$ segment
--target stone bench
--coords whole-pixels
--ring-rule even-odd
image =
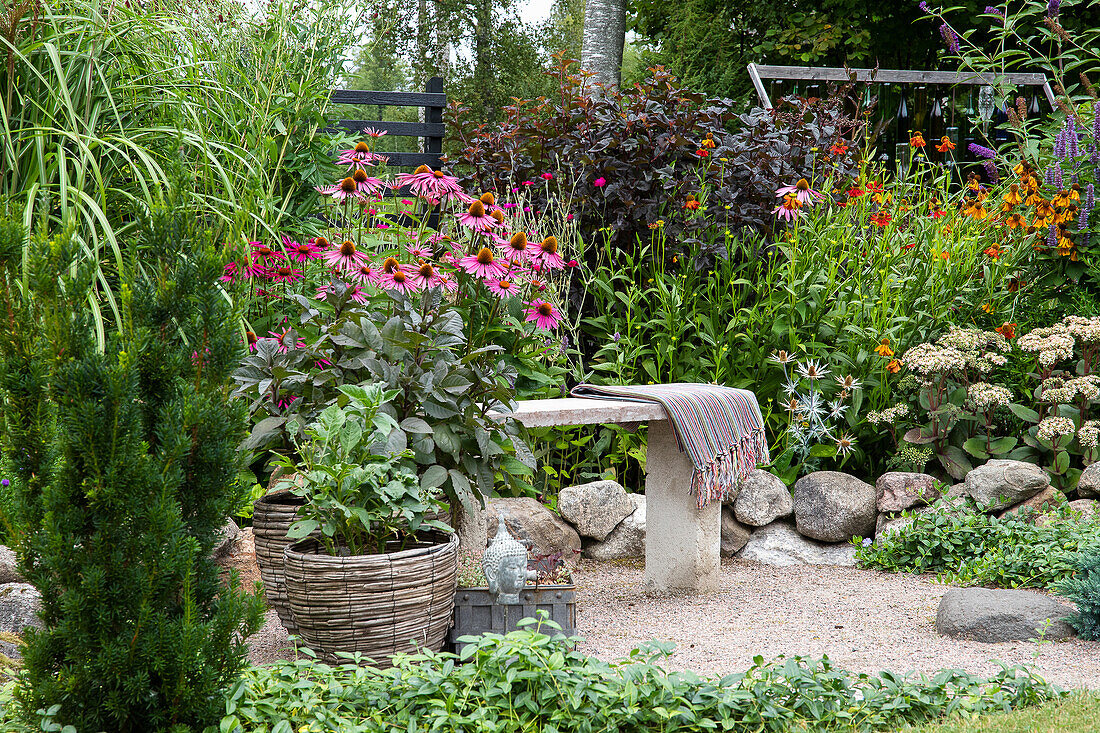
[[[513,416],[528,428],[610,424],[648,424],[645,494],[646,498],[646,525],[645,577],[647,588],[658,592],[673,591],[706,592],[719,588],[721,503],[713,502],[701,511],[691,490],[693,466],[688,456],[679,450],[674,428],[661,405],[656,403],[580,398],[520,400]]]

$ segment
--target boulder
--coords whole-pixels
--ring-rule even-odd
[[[217,541],[213,554],[213,558],[220,558],[227,555],[232,547],[235,540],[240,533],[240,529],[232,518],[228,518],[225,524],[218,532],[216,537]]]
[[[604,541],[620,522],[634,511],[635,507],[624,488],[615,481],[603,480],[564,488],[559,492],[557,507],[562,517],[574,525],[580,535],[600,541]]]
[[[28,627],[43,628],[39,614],[41,610],[41,595],[32,585],[21,583],[10,583],[0,587],[0,632],[20,634]],[[16,644],[0,640],[0,654],[13,659],[20,659]]]
[[[491,498],[488,503],[486,520],[487,540],[496,534],[499,516],[503,516],[512,535],[525,544],[533,555],[549,555],[560,551],[569,562],[581,548],[581,539],[576,530],[553,513],[533,497],[516,498]]]
[[[1003,518],[1010,515],[1023,515],[1032,514],[1036,516],[1057,508],[1068,501],[1066,497],[1061,491],[1049,485],[1047,488],[1034,496],[1002,512],[999,516]]]
[[[905,517],[901,516],[894,516],[887,514],[880,514],[876,523],[875,536],[875,543],[877,544],[882,540],[907,528],[912,525],[914,520],[912,516]]]
[[[1077,485],[1078,499],[1096,498],[1100,498],[1100,462],[1094,462],[1084,469],[1080,477]]]
[[[790,522],[778,521],[769,525],[754,530],[745,546],[741,551],[739,557],[768,565],[782,566],[811,565],[854,566],[858,563],[855,556],[856,548],[851,543],[829,544],[809,540],[798,533]]]
[[[976,501],[981,510],[992,512],[1010,507],[1032,497],[1046,489],[1051,484],[1048,474],[1037,465],[1021,461],[1002,459],[993,459],[984,464],[968,472],[964,480],[966,494]]]
[[[734,517],[740,522],[753,526],[764,526],[773,522],[777,519],[790,516],[793,511],[793,504],[790,492],[779,478],[761,469],[754,469],[745,480],[734,504]]]
[[[737,521],[729,507],[723,506],[721,513],[721,528],[720,551],[722,557],[732,557],[745,546],[751,535],[751,529]]]
[[[605,541],[589,544],[584,551],[584,556],[601,561],[605,561],[637,557],[644,557],[646,537],[646,497],[641,494],[627,494],[635,509],[613,529]]]
[[[878,512],[899,512],[917,506],[927,506],[942,496],[938,486],[940,482],[934,477],[925,473],[903,472],[888,472],[878,477],[875,487]]]
[[[855,536],[870,537],[874,532],[877,518],[876,491],[875,487],[847,474],[831,471],[818,471],[803,477],[796,482],[792,490],[792,496],[796,527],[801,534],[825,542],[844,542]]]
[[[1034,522],[1039,525],[1044,525],[1052,522],[1067,521],[1071,521],[1088,522],[1095,521],[1100,511],[1100,501],[1089,499],[1080,499],[1068,502],[1068,506],[1071,511],[1069,519],[1065,520],[1053,513],[1040,515]]]
[[[12,583],[24,583],[25,581],[17,569],[17,559],[14,551],[4,545],[0,545],[0,585]]]
[[[938,634],[990,643],[1041,638],[1048,640],[1061,640],[1073,635],[1073,628],[1062,619],[1074,612],[1072,608],[1040,593],[1024,590],[976,588],[955,588],[946,592],[940,602],[935,624]],[[1040,630],[1049,621],[1045,632]]]

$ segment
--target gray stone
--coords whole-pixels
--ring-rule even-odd
[[[728,506],[722,509],[721,541],[720,552],[722,557],[732,557],[746,545],[751,535],[751,530],[736,520],[732,511]]]
[[[993,459],[984,464],[968,472],[964,481],[966,494],[973,498],[981,509],[988,512],[994,512],[1017,504],[1041,492],[1051,484],[1048,474],[1037,465],[1020,461],[1001,459]]]
[[[527,545],[531,553],[538,555],[548,555],[559,551],[563,553],[567,561],[571,561],[581,549],[581,540],[576,530],[535,499],[528,497],[515,498],[491,498],[488,503],[486,521],[487,539],[497,533],[498,515],[503,515],[509,530],[514,537]]]
[[[1039,515],[1055,509],[1067,502],[1066,496],[1060,491],[1049,485],[1047,488],[1034,496],[1002,512],[999,516],[1003,518],[1010,515],[1035,515],[1033,519]]]
[[[0,585],[12,583],[25,583],[24,579],[18,571],[17,566],[17,559],[14,551],[4,545],[0,545]]]
[[[889,472],[880,476],[876,482],[876,504],[879,512],[899,512],[917,506],[926,506],[940,498],[941,492],[938,486],[940,482],[934,477],[925,473],[902,472]]]
[[[213,558],[220,558],[226,556],[229,552],[235,540],[240,533],[240,529],[232,518],[228,518],[225,525],[218,531],[217,540],[213,554]]]
[[[875,487],[847,474],[831,471],[818,471],[803,477],[796,482],[791,492],[797,531],[805,536],[825,542],[844,542],[856,536],[869,537],[874,533],[877,518],[876,491]]]
[[[21,583],[10,583],[0,587],[0,632],[20,635],[28,627],[43,628],[39,615],[41,611],[41,595],[32,585]],[[13,659],[20,659],[16,644],[5,641],[0,641],[0,654]]]
[[[1078,499],[1096,498],[1100,498],[1100,462],[1094,462],[1084,469],[1080,477],[1077,485]]]
[[[937,632],[944,635],[989,643],[1042,638],[1046,640],[1060,640],[1073,636],[1073,629],[1062,619],[1073,612],[1072,608],[1040,593],[1023,590],[977,588],[959,588],[946,591],[940,603],[935,624]],[[1050,623],[1045,632],[1040,630],[1050,619]]]
[[[1094,521],[1100,511],[1100,501],[1085,499],[1079,499],[1069,502],[1069,507],[1075,512],[1080,513],[1080,521]]]
[[[904,517],[900,516],[893,516],[886,514],[880,514],[876,523],[875,538],[875,542],[877,545],[880,541],[909,527],[913,524],[914,518],[911,516]]]
[[[779,566],[810,565],[856,566],[855,546],[849,543],[831,544],[816,542],[805,538],[797,532],[790,522],[778,521],[772,524],[754,530],[747,543],[740,553],[739,557],[764,564]]]
[[[584,550],[584,555],[595,560],[604,561],[637,557],[644,557],[646,538],[646,497],[641,494],[627,494],[635,509],[613,529],[605,541],[588,544]]]
[[[761,469],[754,469],[745,480],[734,504],[734,515],[739,522],[754,526],[764,526],[778,519],[790,516],[793,511],[793,504],[790,492],[779,478]]]
[[[604,541],[618,524],[636,509],[623,487],[614,481],[603,480],[564,488],[559,492],[557,507],[563,518],[575,526],[580,535],[600,541]]]

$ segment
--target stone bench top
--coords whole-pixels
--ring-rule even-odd
[[[525,400],[518,401],[516,410],[512,415],[526,427],[539,427],[648,422],[668,420],[664,409],[659,403],[568,397],[570,398]]]

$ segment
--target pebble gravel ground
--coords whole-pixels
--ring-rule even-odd
[[[940,598],[949,587],[929,577],[847,568],[805,566],[780,568],[737,559],[723,560],[720,590],[695,596],[650,595],[643,592],[644,565],[641,560],[605,563],[583,560],[576,571],[579,649],[604,659],[624,658],[635,646],[654,638],[675,643],[676,651],[663,663],[667,668],[719,674],[746,670],[756,654],[770,660],[780,655],[814,657],[827,655],[836,668],[873,673],[883,670],[931,673],[948,667],[985,675],[998,669],[995,659],[1010,665],[1032,665],[1045,678],[1063,687],[1100,689],[1100,642],[1071,641],[1042,643],[1018,642],[987,644],[945,638],[934,632],[934,621]],[[251,662],[261,664],[292,656],[286,633],[271,610],[262,629],[249,639]],[[232,563],[247,577],[255,577],[247,570],[254,560],[244,547]]]

